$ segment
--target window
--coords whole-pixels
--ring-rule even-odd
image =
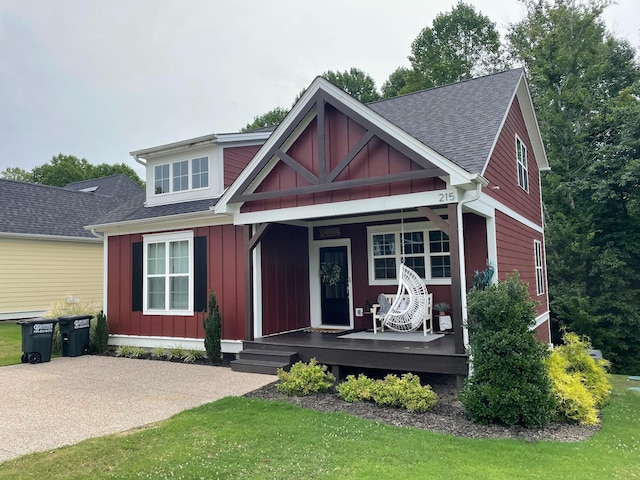
[[[144,314],[177,314],[189,315],[193,314],[193,231],[164,234],[147,235],[144,237],[143,284]]]
[[[182,161],[180,162],[173,163],[173,191],[181,191],[189,189],[189,161]]]
[[[161,165],[154,166],[154,190],[155,194],[164,194],[172,192],[183,192],[188,190],[206,188],[209,186],[209,176],[208,157],[201,157],[196,159],[180,161]]]
[[[447,235],[439,230],[417,229],[412,225],[409,231],[402,233],[402,229],[395,226],[369,227],[370,284],[394,284],[397,277],[397,270],[402,258],[402,239],[404,239],[404,260],[406,265],[417,273],[422,279],[429,280],[450,279],[451,275],[449,244],[449,239]]]
[[[209,182],[208,167],[208,157],[201,157],[203,158],[192,159],[192,189],[204,188],[208,187]]]
[[[528,174],[527,155],[527,151],[526,147],[520,138],[516,137],[516,152],[517,164],[518,184],[527,194],[529,190],[528,185]]]
[[[165,164],[156,166],[154,170],[154,177],[155,193],[157,194],[168,193],[170,190],[169,164]]]
[[[534,240],[535,271],[536,275],[536,282],[537,294],[540,295],[544,294],[545,290],[544,285],[543,258],[542,253],[542,244],[539,240]]]

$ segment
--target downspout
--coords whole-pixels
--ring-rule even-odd
[[[482,187],[487,186],[489,182],[481,175],[477,175],[473,181],[476,185],[476,191],[469,197],[465,194],[457,206],[458,242],[459,247],[458,249],[460,270],[461,286],[465,291],[461,292],[461,306],[463,325],[463,342],[466,350],[469,346],[469,334],[467,326],[467,307],[466,284],[466,272],[464,246],[464,236],[462,208],[465,204],[478,200],[480,198]]]
[[[108,315],[107,307],[108,283],[108,248],[107,239],[104,234],[99,234],[93,227],[90,231],[92,235],[98,238],[103,240],[103,295],[102,310],[105,315]]]

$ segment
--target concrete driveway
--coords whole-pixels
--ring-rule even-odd
[[[79,442],[85,439],[123,431],[168,418],[181,411],[228,396],[238,396],[275,381],[276,377],[268,375],[234,372],[229,368],[99,356],[82,356],[73,358],[66,357],[56,358],[49,362],[34,365],[24,364],[0,367],[0,462],[32,452],[43,451]]]

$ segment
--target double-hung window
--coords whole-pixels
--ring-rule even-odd
[[[402,251],[404,247],[404,263],[426,281],[435,284],[441,283],[446,284],[450,282],[451,272],[449,246],[449,237],[441,231],[411,225],[405,228],[403,233],[401,226],[393,225],[394,226],[369,227],[369,278],[370,284],[387,285],[396,283],[398,267],[402,260]]]
[[[536,283],[537,295],[542,295],[545,291],[544,278],[543,265],[542,242],[534,239],[534,251],[535,265]]]
[[[193,258],[193,231],[162,234],[145,235],[143,242],[144,247],[143,268],[143,298],[145,314],[160,314],[189,315],[193,314],[194,263]]]
[[[209,186],[209,157],[194,158],[196,159],[178,161],[154,166],[154,190],[155,194],[164,194],[174,192],[180,192],[205,188]]]
[[[525,145],[520,138],[516,136],[516,154],[517,166],[518,184],[525,192],[529,193],[528,175],[527,150]]]

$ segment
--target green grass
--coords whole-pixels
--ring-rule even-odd
[[[85,441],[77,445],[26,456],[0,464],[0,479],[180,478],[263,479],[371,479],[545,479],[640,479],[640,394],[626,390],[633,383],[620,376],[613,376],[614,390],[610,403],[603,411],[603,429],[587,441],[575,443],[542,442],[530,443],[514,440],[480,440],[456,438],[420,430],[386,426],[343,414],[324,414],[299,408],[289,404],[242,398],[228,398],[181,413],[168,420],[138,430]]]
[[[21,362],[22,349],[21,330],[21,326],[14,322],[2,321],[0,324],[0,366],[4,366],[8,365],[17,364]]]

